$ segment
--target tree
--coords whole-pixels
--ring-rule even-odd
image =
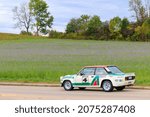
[[[90,17],[89,15],[81,15],[81,19],[83,23],[87,23],[89,21]]]
[[[89,15],[81,15],[80,19],[81,23],[81,27],[80,25],[81,29],[81,32],[84,33],[87,31],[88,21],[89,23],[90,17]]]
[[[31,12],[34,17],[35,22],[34,25],[36,29],[36,35],[39,35],[39,32],[45,34],[48,32],[48,28],[52,28],[51,27],[53,23],[52,23],[54,18],[53,17],[50,13],[49,11],[48,13],[48,7],[47,3],[43,0],[30,0],[30,1],[29,5],[30,9]]]
[[[122,21],[121,29],[121,33],[125,39],[126,38],[128,37],[129,34],[130,36],[129,29],[128,28],[130,23],[129,22],[127,18],[124,18]]]
[[[102,25],[102,21],[101,23],[100,17],[95,15],[96,16],[94,16],[89,20],[87,28],[87,34],[90,35],[94,36],[98,35],[100,29]]]
[[[28,34],[29,32],[29,30],[31,27],[32,16],[30,10],[29,9],[29,5],[26,3],[24,3],[19,6],[21,7],[16,6],[15,8],[14,6],[13,12],[14,16],[13,17],[14,19],[17,23],[15,25],[16,28],[19,28],[24,30],[25,29]]]
[[[142,26],[139,26],[135,28],[135,32],[134,35],[135,39],[134,40],[140,41],[138,40],[144,41],[145,37],[144,32]]]
[[[81,15],[80,18],[72,18],[68,24],[67,23],[66,32],[69,33],[78,33],[79,34],[80,32],[80,35],[84,34],[86,32],[88,23],[90,19],[90,16],[86,15]]]
[[[121,18],[117,17],[114,17],[114,18],[110,20],[109,28],[112,33],[116,32],[120,32],[121,31],[122,23]]]
[[[146,20],[145,21],[142,26],[143,32],[145,36],[146,39],[150,38],[150,18],[149,18]]]
[[[145,21],[142,26],[143,29],[145,34],[150,34],[150,18],[146,20]]]
[[[109,22],[108,21],[105,21],[103,24],[103,25],[104,34],[106,39],[107,41],[110,37]]]
[[[72,18],[68,24],[67,25],[66,29],[66,33],[78,33],[80,29],[80,23],[81,25],[80,21],[81,23],[80,19],[78,19]]]
[[[105,40],[109,40],[110,38],[110,32],[109,27],[109,23],[110,22],[107,21],[103,22],[101,27],[100,30],[100,39]]]
[[[140,0],[129,0],[129,4],[130,10],[134,12],[133,18],[134,17],[135,17],[138,23],[142,24],[146,18],[146,9],[142,3],[142,1]]]
[[[122,22],[121,18],[117,17],[114,17],[114,18],[110,20],[109,29],[111,33],[111,37],[114,39],[117,38],[118,39],[122,38],[121,32]]]
[[[150,16],[150,0],[145,0],[145,7],[148,19]]]

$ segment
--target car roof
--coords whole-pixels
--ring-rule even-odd
[[[94,68],[92,67],[97,68],[102,68],[113,67],[115,65],[95,65],[93,66],[86,66],[83,68]]]

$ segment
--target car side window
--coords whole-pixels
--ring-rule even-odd
[[[97,68],[95,74],[98,75],[107,75],[108,74],[104,68]]]
[[[94,75],[95,69],[96,68],[84,68],[80,73],[80,74],[87,75]]]

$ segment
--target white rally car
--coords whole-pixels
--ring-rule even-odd
[[[87,87],[102,87],[105,92],[108,92],[113,91],[114,87],[115,88],[119,91],[123,90],[126,87],[124,86],[129,86],[134,84],[135,82],[135,74],[133,73],[123,73],[118,67],[114,66],[86,66],[78,73],[74,75],[70,75],[62,76],[60,77],[61,85],[67,91],[72,90],[74,88],[85,89]]]

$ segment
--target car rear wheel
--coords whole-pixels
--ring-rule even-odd
[[[103,81],[102,86],[102,87],[105,92],[109,92],[113,91],[113,86],[111,82],[112,81],[107,80],[105,81]]]
[[[65,81],[63,84],[64,89],[67,91],[69,91],[73,89],[72,83],[69,81]]]
[[[116,87],[117,92],[118,91],[123,91],[121,90],[125,89],[125,86],[121,86],[123,87]]]

